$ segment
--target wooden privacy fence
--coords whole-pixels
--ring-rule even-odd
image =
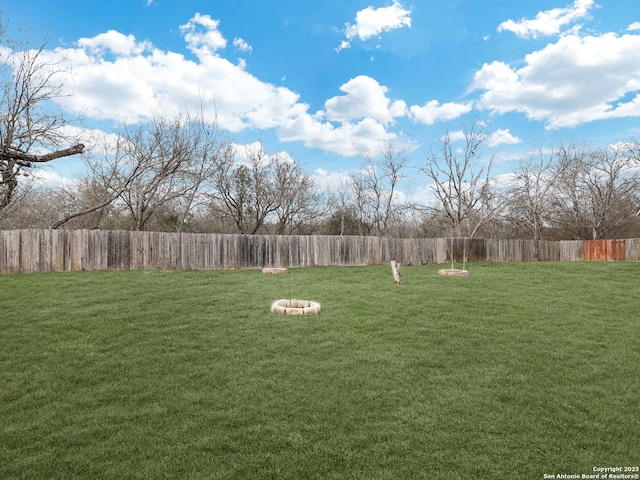
[[[583,250],[583,259],[587,261],[624,261],[626,257],[626,240],[602,240],[598,241],[584,241]]]
[[[537,260],[546,261],[571,261],[585,259],[585,245],[582,241],[568,242],[521,240],[426,238],[406,239],[360,236],[280,236],[176,233],[87,230],[0,230],[0,273],[13,273],[124,269],[217,269],[346,265],[373,265],[384,264],[394,259],[405,265],[442,264],[450,262],[452,254],[454,262],[471,261],[519,262]],[[640,260],[640,240],[626,240],[626,260]]]
[[[561,250],[561,259],[569,261],[640,261],[640,239],[637,238],[633,239],[610,239],[560,242]]]

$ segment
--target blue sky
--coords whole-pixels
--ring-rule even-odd
[[[287,152],[309,173],[321,179],[336,178],[362,165],[362,154],[375,154],[386,142],[412,150],[411,166],[425,165],[429,149],[448,130],[454,134],[477,119],[487,135],[487,155],[496,154],[495,174],[509,172],[520,157],[560,141],[605,145],[640,136],[640,4],[635,0],[460,0],[447,2],[420,0],[232,0],[113,0],[106,2],[39,0],[14,1],[0,5],[9,36],[21,38],[26,30],[34,43],[48,33],[47,55],[70,62],[73,71],[64,79],[69,93],[60,103],[70,114],[83,113],[86,128],[110,129],[118,121],[138,122],[153,113],[198,108],[201,101],[238,146],[261,142],[268,153]],[[57,166],[60,176],[69,165],[60,162]]]

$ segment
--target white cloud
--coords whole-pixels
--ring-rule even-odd
[[[218,29],[219,21],[213,19],[208,15],[203,15],[197,13],[187,24],[180,26],[180,31],[182,32],[190,50],[198,56],[209,55],[215,54],[217,50],[225,48],[227,41]]]
[[[482,137],[488,147],[495,147],[504,144],[517,144],[522,143],[521,139],[512,135],[509,129],[498,129],[490,135],[482,134]],[[464,130],[450,131],[447,134],[451,143],[466,140],[468,135]],[[445,137],[443,135],[440,140],[443,141]]]
[[[236,164],[242,164],[249,165],[252,157],[261,160],[262,166],[268,165],[271,162],[276,160],[281,163],[287,163],[294,164],[295,160],[291,157],[289,153],[285,151],[281,151],[274,154],[267,153],[262,142],[256,141],[249,144],[242,145],[233,143],[231,145],[235,152]]]
[[[299,94],[285,87],[265,82],[245,70],[245,62],[233,63],[220,54],[226,42],[218,30],[219,22],[199,13],[181,28],[187,48],[195,53],[195,58],[187,58],[183,54],[159,49],[149,42],[139,42],[132,36],[113,31],[79,40],[74,48],[59,48],[42,52],[52,66],[68,61],[71,68],[60,72],[58,79],[65,90],[57,100],[66,111],[81,113],[89,119],[134,123],[147,120],[154,114],[168,115],[186,110],[197,111],[204,105],[206,120],[218,122],[219,127],[230,132],[239,132],[248,129],[273,129],[282,141],[299,141],[310,147],[347,156],[358,156],[366,152],[378,151],[388,142],[415,147],[404,137],[387,129],[396,119],[408,115],[407,105],[401,100],[388,98],[389,89],[370,77],[362,76],[353,78],[340,87],[342,94],[326,100],[323,110],[312,113],[308,104],[301,102]],[[235,47],[243,48],[244,42],[236,38]],[[447,111],[448,105],[439,112]]]
[[[466,139],[467,138],[467,134],[462,130],[458,130],[458,131],[447,132],[449,139],[452,143],[457,141],[461,141]],[[441,141],[444,140],[445,136],[441,136]]]
[[[289,119],[281,124],[278,129],[278,134],[281,140],[288,141],[302,141],[308,148],[316,148],[337,153],[344,156],[358,156],[370,151],[379,151],[386,143],[395,141],[399,138],[395,133],[389,132],[382,124],[371,118],[365,118],[357,122],[344,122],[337,126],[329,122],[323,120],[321,116],[314,116],[304,113]]]
[[[591,8],[595,6],[594,0],[575,0],[573,4],[564,8],[556,8],[546,11],[539,12],[534,19],[522,19],[518,21],[508,20],[502,23],[498,27],[498,31],[510,31],[522,38],[536,38],[540,36],[549,36],[559,34],[563,27],[577,20],[587,16]]]
[[[106,48],[100,46],[113,43],[104,40],[121,38],[112,34],[107,37],[99,36],[94,39],[85,39],[75,48],[45,52],[52,58],[52,64],[63,58],[71,61],[73,73],[61,80],[70,95],[62,95],[59,101],[65,109],[81,112],[90,118],[134,122],[143,121],[155,113],[168,114],[186,109],[198,110],[203,102],[210,121],[216,120],[222,129],[232,132],[239,132],[247,128],[274,129],[282,141],[300,141],[309,147],[349,156],[357,156],[369,151],[379,150],[386,142],[399,140],[398,135],[387,130],[387,126],[395,118],[406,114],[406,104],[401,101],[391,101],[386,95],[388,90],[372,78],[363,76],[351,80],[341,87],[345,95],[335,97],[326,101],[327,112],[309,113],[309,105],[300,102],[300,96],[287,88],[264,82],[244,70],[244,64],[237,65],[205,48],[199,49],[197,59],[188,59],[178,53],[163,51],[146,44],[143,49],[133,40],[119,43],[130,47],[117,49],[122,55],[105,56]],[[189,47],[204,45],[204,40],[196,40],[191,29],[184,29],[185,39]],[[198,16],[198,22],[218,26],[216,21],[204,21]]]
[[[81,38],[77,43],[79,47],[88,50],[94,55],[102,55],[108,52],[113,54],[122,56],[139,55],[150,49],[152,45],[148,42],[137,42],[133,35],[125,35],[119,32],[110,29],[108,32],[100,34],[92,38]]]
[[[431,125],[439,121],[453,120],[470,111],[473,107],[472,103],[463,104],[450,102],[441,105],[437,100],[431,100],[421,107],[415,105],[410,107],[410,111],[416,121],[429,125]]]
[[[434,183],[428,183],[430,184],[423,185],[419,187],[413,191],[409,198],[412,204],[426,208],[436,208],[441,205],[437,196]]]
[[[51,170],[44,168],[40,168],[28,172],[28,175],[25,180],[39,187],[49,187],[55,189],[74,187],[77,183],[76,179],[63,176]]]
[[[68,110],[81,112],[91,118],[136,122],[158,112],[168,113],[186,109],[198,110],[203,102],[212,121],[215,115],[221,127],[233,132],[240,131],[248,127],[269,128],[276,126],[281,118],[289,116],[300,97],[289,89],[264,82],[244,70],[243,62],[237,65],[213,53],[212,49],[221,47],[224,42],[201,32],[197,33],[190,27],[197,24],[215,28],[218,22],[197,14],[183,29],[188,48],[198,51],[197,60],[186,59],[182,54],[157,49],[147,42],[137,43],[134,37],[111,32],[77,42],[77,47],[44,52],[50,56],[52,65],[60,61],[69,61],[73,73],[61,72],[59,79],[67,90],[58,100]]]
[[[313,171],[311,176],[314,182],[322,191],[335,192],[339,192],[344,189],[349,183],[351,178],[348,171],[334,172],[329,172],[323,169],[319,168]]]
[[[406,112],[406,104],[402,101],[393,102],[386,96],[388,88],[379,84],[376,80],[368,76],[360,75],[350,80],[339,88],[347,95],[333,97],[325,102],[326,117],[332,121],[348,121],[368,117],[385,124],[391,122],[394,118],[404,116]]]
[[[521,139],[512,135],[508,129],[498,129],[489,136],[487,140],[487,145],[491,147],[495,147],[504,144],[517,144],[522,143]]]
[[[513,187],[516,183],[516,174],[512,173],[504,173],[492,177],[489,181],[491,185],[496,191],[500,191],[504,192]]]
[[[518,69],[497,61],[483,66],[475,75],[473,88],[484,91],[477,103],[478,107],[500,113],[515,111],[523,112],[531,119],[545,121],[549,128],[572,126],[596,120],[640,115],[640,36],[628,34],[621,36],[611,33],[598,36],[565,35],[556,42],[526,56],[524,66]]]
[[[337,51],[350,47],[352,42],[355,38],[364,41],[381,34],[396,29],[406,27],[411,27],[411,11],[404,8],[398,0],[394,0],[391,6],[376,8],[370,6],[357,12],[355,25],[347,23],[345,32],[346,38],[337,49]]]
[[[635,31],[640,30],[640,22],[635,22],[631,24],[630,24],[628,28],[626,29],[629,31]]]
[[[248,52],[252,50],[252,48],[244,39],[237,37],[233,39],[233,46],[237,48],[239,50],[244,52]]]

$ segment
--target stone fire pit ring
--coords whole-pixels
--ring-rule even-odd
[[[320,303],[313,301],[293,299],[281,299],[273,302],[271,306],[271,311],[276,314],[285,315],[312,315],[319,314],[321,309]]]
[[[451,268],[453,269],[443,269],[439,270],[439,274],[441,275],[452,276],[468,276],[469,272],[467,270],[461,269],[457,269]]]
[[[262,273],[267,274],[276,274],[274,275],[281,274],[285,274],[289,271],[288,270],[287,268],[275,267],[268,267],[262,269]]]

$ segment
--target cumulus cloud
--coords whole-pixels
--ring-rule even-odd
[[[362,76],[349,80],[340,89],[343,94],[325,101],[325,109],[311,114],[309,105],[300,101],[300,95],[290,89],[263,81],[246,71],[242,62],[234,64],[221,55],[226,42],[218,30],[219,22],[203,15],[197,15],[181,28],[187,48],[196,53],[193,59],[176,52],[160,50],[148,42],[138,42],[135,38],[112,31],[78,41],[75,47],[43,52],[54,65],[63,60],[71,63],[73,73],[62,71],[59,79],[66,90],[57,100],[65,110],[80,112],[91,119],[136,122],[148,120],[150,116],[159,112],[169,114],[187,109],[198,110],[204,103],[206,118],[229,132],[238,132],[248,129],[273,129],[282,141],[299,141],[310,147],[349,156],[357,156],[365,152],[378,150],[388,141],[403,141],[402,137],[388,130],[388,126],[395,118],[407,115],[405,102],[388,98],[388,89],[370,77]],[[235,48],[244,48],[244,43],[237,38]]]
[[[312,115],[304,113],[293,117],[289,118],[278,127],[278,134],[280,139],[286,141],[302,141],[306,147],[320,149],[337,153],[344,156],[358,156],[370,151],[379,151],[386,143],[398,140],[398,135],[387,130],[384,125],[371,118],[365,118],[357,122],[344,122],[336,125],[323,119],[321,115]]]
[[[351,177],[348,171],[334,172],[329,172],[324,169],[319,168],[314,170],[311,176],[313,179],[315,184],[323,191],[329,191],[338,192],[343,189],[349,184]]]
[[[456,119],[462,115],[468,113],[473,107],[472,103],[463,104],[450,102],[441,105],[437,100],[431,100],[421,107],[419,106],[411,106],[409,110],[416,121],[429,125],[431,125],[439,121],[444,121]]]
[[[548,128],[572,126],[596,120],[640,115],[640,36],[628,34],[618,36],[612,32],[598,36],[580,36],[573,34],[562,37],[557,42],[526,56],[522,68],[516,68],[499,61],[486,64],[475,74],[473,88],[483,91],[477,103],[477,107],[500,113],[516,111],[525,113],[529,119],[545,121]]]
[[[213,19],[208,15],[203,15],[198,13],[186,24],[181,26],[180,29],[187,43],[190,50],[198,56],[214,54],[217,50],[225,48],[227,41],[218,29],[219,21]]]
[[[346,94],[330,98],[325,103],[325,109],[310,115],[307,105],[298,104],[299,111],[289,117],[278,126],[278,135],[283,140],[304,142],[305,146],[335,152],[345,156],[357,156],[380,150],[391,141],[400,147],[413,148],[411,142],[402,136],[388,130],[387,125],[399,117],[406,116],[407,110],[405,102],[401,100],[393,101],[387,97],[388,88],[380,84],[373,78],[366,76],[358,76],[345,83],[339,89]]]
[[[267,153],[262,142],[256,141],[249,144],[242,145],[233,143],[231,145],[236,154],[235,159],[237,165],[251,165],[251,159],[258,159],[259,166],[265,166],[274,161],[281,163],[295,164],[295,161],[288,152],[282,151],[272,154]]]
[[[640,30],[640,22],[634,22],[628,26],[627,30],[630,31],[636,31]]]
[[[252,50],[252,48],[244,39],[236,37],[233,41],[233,46],[237,48],[239,50],[244,52],[248,52]]]
[[[453,142],[462,141],[466,139],[467,138],[467,134],[462,130],[459,130],[455,131],[447,132],[447,136],[443,135],[440,139],[442,141],[448,136],[449,140],[453,143]]]
[[[536,38],[540,36],[552,36],[560,33],[565,26],[587,16],[591,8],[595,6],[594,0],[575,0],[573,4],[564,8],[556,8],[546,11],[539,12],[534,19],[523,19],[516,21],[510,19],[502,23],[498,27],[498,31],[510,31],[522,38]]]
[[[77,43],[80,48],[85,49],[95,55],[102,55],[108,53],[122,56],[139,55],[152,48],[150,42],[138,42],[133,35],[125,35],[119,32],[110,29],[108,32],[100,34],[92,38],[81,38]]]
[[[76,47],[43,52],[51,57],[52,64],[61,61],[69,61],[74,73],[59,79],[69,92],[58,99],[65,109],[81,112],[91,118],[136,121],[143,120],[155,112],[168,113],[185,109],[198,110],[203,103],[212,107],[206,110],[226,130],[237,132],[249,127],[268,128],[276,126],[281,118],[291,115],[300,97],[291,90],[262,81],[244,70],[243,64],[235,64],[215,53],[227,44],[218,30],[218,21],[198,14],[180,28],[187,47],[196,53],[196,59],[188,59],[182,54],[158,49],[148,42],[137,42],[135,38],[112,31],[89,38],[79,40]]]
[[[396,133],[390,128],[400,118],[411,116],[426,123],[456,118],[472,108],[471,104],[440,104],[435,100],[423,107],[413,106],[411,113],[404,101],[391,98],[389,89],[373,78],[363,75],[352,78],[339,87],[338,94],[325,101],[321,110],[311,111],[310,105],[301,101],[300,94],[285,87],[266,82],[248,72],[243,61],[234,63],[224,57],[227,42],[219,29],[219,22],[206,15],[197,14],[180,28],[187,50],[194,52],[193,57],[157,48],[148,41],[139,41],[133,36],[111,31],[89,38],[82,38],[72,47],[44,51],[42,55],[52,66],[68,61],[72,69],[60,71],[58,79],[65,90],[56,100],[66,111],[82,113],[88,119],[133,123],[145,121],[155,114],[170,114],[186,110],[197,111],[204,105],[205,120],[217,122],[221,129],[234,133],[250,129],[261,130],[272,129],[282,141],[302,142],[308,147],[348,156],[359,156],[367,152],[378,151],[389,142],[412,149],[416,146],[400,133]],[[233,42],[235,49],[248,51],[251,47],[237,36]]]
[[[394,118],[404,116],[406,111],[406,105],[404,101],[392,101],[386,96],[388,88],[379,84],[376,80],[368,76],[360,75],[350,80],[339,88],[347,95],[333,97],[325,102],[326,117],[332,121],[348,121],[368,117],[385,124],[391,122]]]
[[[522,143],[521,139],[511,134],[509,129],[499,129],[488,136],[487,141],[487,145],[491,147],[495,147],[504,144],[517,144]]]
[[[337,49],[337,51],[350,47],[353,40],[357,39],[364,41],[377,36],[385,32],[404,27],[411,27],[411,10],[405,9],[398,0],[394,0],[391,6],[376,8],[370,6],[357,12],[356,16],[356,20],[354,24],[347,23],[345,33],[346,38]]]
[[[511,134],[509,129],[499,129],[489,135],[482,133],[482,137],[486,145],[490,147],[495,147],[504,144],[517,144],[522,143],[521,139]],[[452,143],[466,140],[468,135],[464,130],[459,130],[453,131],[447,133],[448,138]],[[442,142],[446,136],[441,136],[441,140]]]

